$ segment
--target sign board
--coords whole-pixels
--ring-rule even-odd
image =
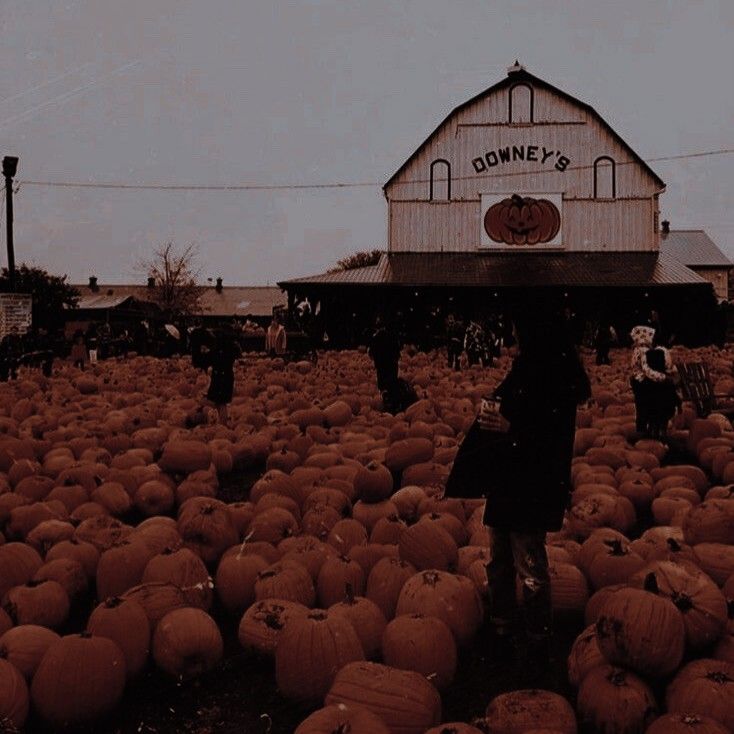
[[[0,339],[10,332],[14,329],[20,334],[26,333],[31,328],[32,312],[32,295],[19,293],[0,293]]]
[[[487,193],[481,194],[480,241],[482,246],[494,249],[511,249],[515,251],[535,251],[546,248],[562,248],[562,193]]]

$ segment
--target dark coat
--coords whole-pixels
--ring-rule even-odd
[[[496,461],[496,467],[488,474],[484,523],[490,526],[516,532],[546,532],[560,529],[570,494],[570,471],[573,449],[577,405],[590,398],[589,380],[575,351],[570,348],[551,364],[519,354],[507,376],[494,395],[501,399],[500,412],[510,423],[510,445]]]

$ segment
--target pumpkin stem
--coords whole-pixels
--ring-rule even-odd
[[[721,671],[713,671],[704,676],[708,679],[713,681],[718,684],[722,685],[726,683],[732,682],[732,680],[725,672]]]
[[[354,588],[352,583],[346,582],[346,602],[351,605],[353,605],[355,601]]]
[[[644,590],[655,594],[659,594],[659,587],[654,573],[650,571],[645,577],[643,586]]]
[[[604,540],[605,544],[610,548],[610,555],[615,556],[620,556],[627,555],[620,539],[613,539],[611,540]]]
[[[626,671],[618,669],[614,669],[607,677],[607,678],[611,684],[617,687],[620,687],[626,684]]]
[[[125,600],[118,596],[109,597],[104,601],[105,608],[111,609],[120,606]]]
[[[670,550],[674,552],[679,552],[682,550],[682,546],[680,544],[675,538],[670,537],[665,540]]]
[[[517,194],[513,194],[511,197],[513,204],[519,207],[521,207],[524,205],[524,201],[523,197]]]

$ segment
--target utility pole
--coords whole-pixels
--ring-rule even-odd
[[[2,163],[2,171],[5,179],[6,195],[6,228],[8,263],[9,283],[11,292],[15,292],[15,265],[13,231],[13,178],[16,174],[19,157],[9,156],[4,156]]]

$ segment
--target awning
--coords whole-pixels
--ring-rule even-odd
[[[665,253],[651,252],[592,252],[516,253],[435,253],[400,252],[383,254],[378,265],[284,281],[277,284],[284,288],[303,286],[333,286],[466,287],[524,288],[531,287],[601,287],[606,288],[629,287],[637,288],[694,285],[699,286],[710,285],[705,279]]]

